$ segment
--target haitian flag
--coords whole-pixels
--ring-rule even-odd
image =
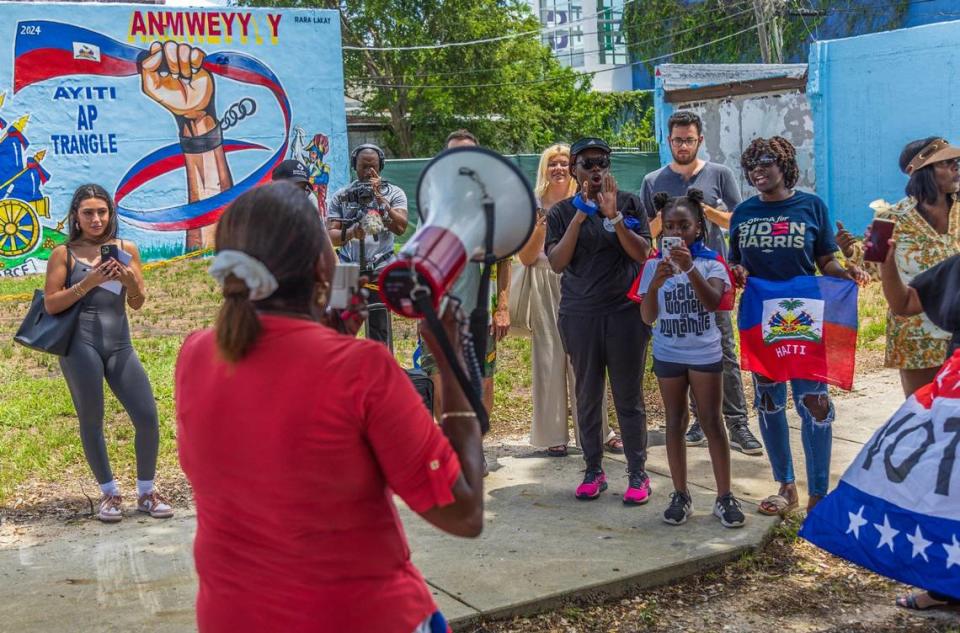
[[[815,506],[799,532],[800,536],[821,548],[883,575],[908,584],[960,598],[960,461],[957,456],[960,439],[960,351],[956,351],[940,371],[932,383],[914,393],[872,437],[844,474],[836,489]]]
[[[749,277],[741,301],[738,319],[741,351],[741,367],[778,382],[799,378],[829,383],[850,391],[853,382],[858,321],[857,310],[858,288],[852,281],[820,276],[799,276],[787,281],[772,281]]]

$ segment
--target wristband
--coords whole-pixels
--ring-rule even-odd
[[[180,137],[180,143],[181,149],[184,154],[201,154],[209,152],[221,146],[223,142],[222,128],[219,122],[212,130],[200,136],[194,137]]]
[[[445,420],[451,418],[476,418],[476,413],[471,410],[469,411],[460,411],[444,412],[441,416],[441,420]]]
[[[618,211],[616,215],[612,218],[609,220],[611,225],[615,225],[623,221],[624,217],[622,213]]]

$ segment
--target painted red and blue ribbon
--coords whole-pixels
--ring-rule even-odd
[[[263,62],[248,55],[236,52],[215,52],[207,55],[202,66],[210,73],[242,83],[266,88],[274,95],[283,114],[285,127],[282,144],[268,160],[231,188],[206,199],[182,205],[157,209],[139,210],[126,207],[120,203],[126,196],[148,181],[185,166],[185,160],[179,145],[175,143],[152,152],[130,168],[117,185],[115,196],[118,214],[125,222],[144,229],[167,231],[194,229],[214,223],[229,204],[246,190],[270,179],[273,168],[282,161],[288,146],[291,121],[290,103],[278,78]],[[74,25],[44,20],[19,21],[16,30],[14,69],[14,93],[33,84],[53,78],[77,75],[92,75],[116,77],[139,76],[137,60],[145,50],[124,44],[102,34]],[[234,139],[224,139],[223,148],[226,153],[255,149],[266,150],[265,146]],[[99,47],[99,59],[76,59],[73,50],[74,42]]]

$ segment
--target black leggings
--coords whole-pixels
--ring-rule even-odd
[[[154,480],[159,444],[158,414],[150,383],[133,347],[129,343],[118,349],[107,349],[102,337],[91,336],[82,318],[67,355],[60,358],[60,366],[66,379],[79,420],[81,440],[86,458],[94,475],[101,485],[113,480],[103,432],[104,412],[104,379],[129,415],[135,427],[135,449],[138,480]]]

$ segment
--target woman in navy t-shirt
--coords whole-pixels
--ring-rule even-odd
[[[843,267],[833,254],[838,250],[826,205],[818,196],[793,189],[799,176],[795,147],[783,137],[756,138],[741,156],[741,164],[748,180],[760,192],[737,206],[731,219],[730,234],[730,261],[737,284],[742,287],[748,275],[767,280],[787,280],[797,276],[814,275],[819,270],[823,275],[865,282],[866,275],[855,266]],[[787,394],[786,383],[776,382],[754,373],[755,405],[759,415],[761,431],[775,479],[781,484],[778,493],[765,499],[758,508],[761,513],[771,515],[786,512],[798,506],[799,498],[795,483],[785,408]],[[829,398],[826,383],[792,378],[791,388],[795,405],[802,422],[801,434],[806,462],[809,496],[808,511],[827,493],[834,408]]]

